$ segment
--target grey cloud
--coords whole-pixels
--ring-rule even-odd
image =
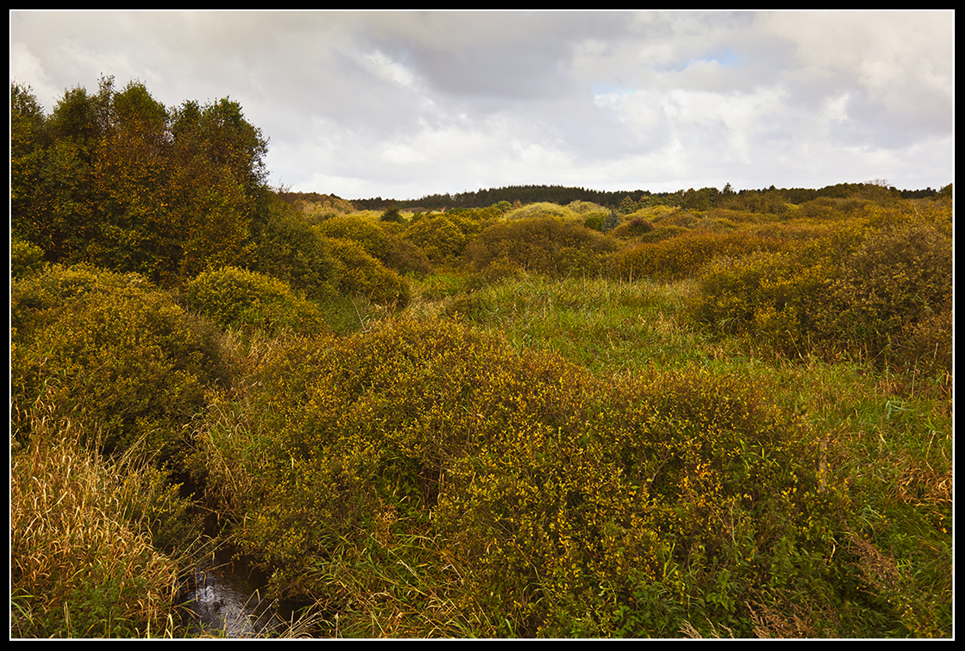
[[[271,141],[268,163],[275,176],[298,189],[344,193],[337,187],[310,187],[323,180],[366,196],[459,191],[502,183],[557,182],[561,179],[642,187],[651,181],[691,188],[699,179],[746,180],[751,188],[776,184],[804,185],[847,180],[830,178],[842,160],[855,168],[901,158],[902,168],[860,175],[900,181],[930,174],[932,187],[949,181],[952,173],[953,14],[858,12],[477,12],[11,12],[11,75],[26,75],[48,111],[68,86],[95,88],[100,73],[115,74],[119,85],[138,77],[166,106],[231,96]]]

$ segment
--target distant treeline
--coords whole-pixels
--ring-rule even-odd
[[[677,206],[689,210],[708,210],[714,208],[750,209],[769,213],[787,203],[798,204],[822,197],[834,198],[897,199],[929,198],[951,193],[951,184],[939,190],[928,188],[921,190],[899,190],[879,182],[869,183],[842,183],[818,189],[794,188],[789,189],[772,187],[757,190],[749,189],[734,191],[729,184],[722,190],[713,187],[698,189],[679,190],[671,193],[654,193],[646,190],[618,191],[611,192],[555,185],[524,185],[495,188],[452,194],[435,194],[412,200],[384,199],[380,197],[350,200],[356,210],[384,210],[391,206],[409,210],[440,211],[456,208],[482,208],[504,201],[521,203],[550,202],[563,205],[576,201],[588,201],[622,212],[628,212],[631,206],[637,208],[660,204]],[[317,193],[285,193],[286,199],[309,198]]]

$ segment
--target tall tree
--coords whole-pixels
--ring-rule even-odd
[[[201,108],[196,102],[187,102],[176,112],[172,126],[175,164],[170,186],[170,198],[178,213],[183,235],[184,254],[179,269],[181,275],[190,276],[210,268],[237,262],[246,254],[251,224],[268,174],[262,160],[267,151],[267,143],[260,131],[245,120],[240,106],[235,102],[224,99]]]
[[[101,77],[97,95],[80,88],[68,90],[47,119],[28,89],[14,84],[11,89],[11,224],[20,237],[43,248],[48,260],[71,263],[86,260],[114,270],[140,272],[165,285],[214,267],[241,262],[251,247],[250,222],[263,208],[267,174],[263,160],[268,146],[260,131],[246,121],[238,103],[223,99],[203,107],[192,101],[171,112],[152,96],[141,82],[132,82],[118,92],[112,76]]]

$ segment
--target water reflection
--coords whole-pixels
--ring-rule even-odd
[[[219,552],[209,562],[198,566],[185,587],[183,601],[187,626],[192,634],[210,634],[232,638],[264,637],[281,632],[287,623],[279,613],[280,604],[261,598],[259,589],[265,585],[263,579],[243,562],[231,560],[229,552]]]

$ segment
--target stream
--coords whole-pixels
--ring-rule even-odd
[[[243,638],[266,637],[284,632],[288,626],[293,612],[293,606],[260,598],[260,592],[266,582],[264,577],[242,560],[233,559],[230,551],[220,551],[208,556],[205,562],[199,563],[183,587],[181,601],[184,607],[184,622],[191,634],[212,634],[229,638]]]

